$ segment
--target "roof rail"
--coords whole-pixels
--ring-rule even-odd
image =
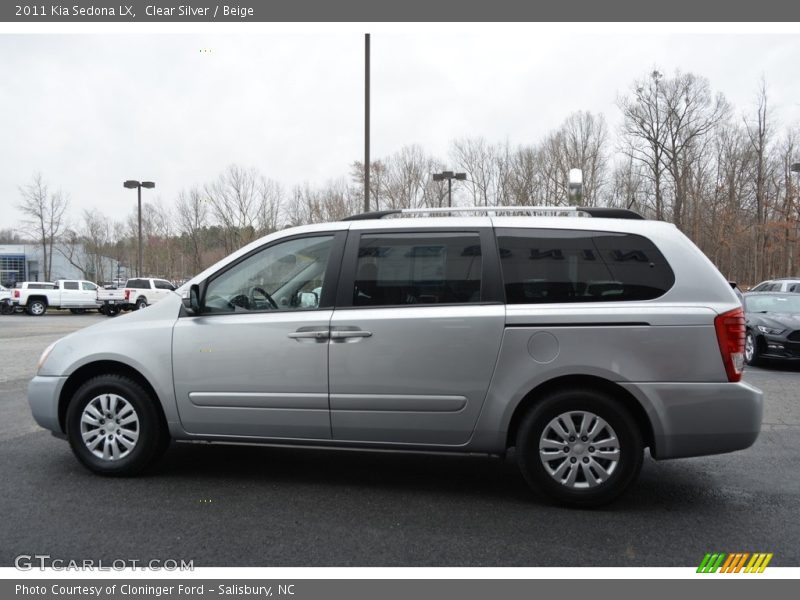
[[[587,207],[531,206],[494,206],[490,207],[466,207],[432,208],[387,210],[362,213],[346,217],[344,221],[379,219],[392,215],[426,216],[469,214],[485,214],[489,216],[514,215],[580,216],[587,215],[595,218],[644,219],[639,213],[628,209],[603,207]]]

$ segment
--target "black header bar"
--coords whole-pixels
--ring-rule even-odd
[[[800,21],[800,3],[783,0],[672,0],[665,2],[634,0],[296,0],[237,0],[229,2],[210,0],[28,0],[3,0],[0,4],[0,22],[394,22],[557,22],[789,22]]]

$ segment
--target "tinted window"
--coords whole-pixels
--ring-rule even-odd
[[[67,281],[63,282],[63,289],[70,290],[78,290],[79,288],[79,283],[74,281]]]
[[[641,300],[653,299],[664,294],[674,283],[673,272],[662,255],[650,241],[639,235],[591,231],[545,230],[498,230],[498,242],[507,303],[512,304],[532,303],[595,302]]]
[[[150,283],[148,280],[138,279],[131,279],[127,281],[126,286],[127,288],[140,289],[150,289]]]
[[[172,284],[167,281],[161,280],[155,280],[154,283],[156,289],[172,290],[176,289],[172,286]]]
[[[764,282],[754,287],[751,291],[765,291],[765,289],[769,284],[768,282]]]
[[[55,289],[55,284],[47,283],[27,283],[27,289]],[[22,283],[17,283],[15,287],[19,287],[20,288],[24,287]]]
[[[362,235],[360,240],[353,293],[353,304],[357,306],[386,306],[480,302],[482,257],[479,234],[449,233],[444,234],[384,234]]]

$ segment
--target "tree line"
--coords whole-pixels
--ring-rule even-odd
[[[447,182],[433,180],[432,174],[446,169],[466,172],[466,180],[453,183],[454,206],[569,205],[568,174],[573,167],[583,170],[583,205],[632,208],[646,217],[671,222],[689,236],[728,277],[749,285],[769,277],[795,275],[799,249],[800,209],[797,174],[790,167],[800,160],[797,124],[780,124],[774,117],[765,80],[755,85],[752,104],[739,111],[702,76],[678,71],[670,75],[655,70],[634,81],[616,100],[621,126],[612,132],[602,114],[577,111],[537,142],[517,146],[473,136],[452,140],[446,159],[432,155],[419,145],[406,146],[370,164],[371,210],[444,207],[448,204]],[[146,201],[143,206],[144,274],[176,279],[188,278],[249,241],[285,227],[339,219],[363,211],[364,164],[354,160],[350,173],[316,187],[308,183],[287,189],[257,169],[231,164],[213,181],[189,186],[170,204]],[[20,207],[26,219],[21,232],[43,248],[45,278],[49,278],[53,252],[59,252],[89,278],[102,281],[113,277],[105,255],[134,271],[138,249],[137,211],[117,222],[98,212],[85,210],[76,218],[68,219],[68,196],[51,188],[40,173],[20,188]],[[0,231],[0,243],[23,239],[18,231]]]

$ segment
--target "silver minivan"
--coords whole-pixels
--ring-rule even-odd
[[[750,447],[761,429],[762,392],[742,381],[744,321],[741,305],[725,278],[695,245],[674,226],[618,209],[489,208],[404,210],[362,214],[343,221],[287,229],[258,240],[211,267],[153,307],[75,332],[46,348],[27,393],[38,424],[68,439],[75,456],[94,473],[131,476],[152,464],[174,439],[505,455],[512,448],[523,475],[533,488],[566,505],[593,506],[613,500],[636,479],[647,447],[655,460],[722,453]]]

